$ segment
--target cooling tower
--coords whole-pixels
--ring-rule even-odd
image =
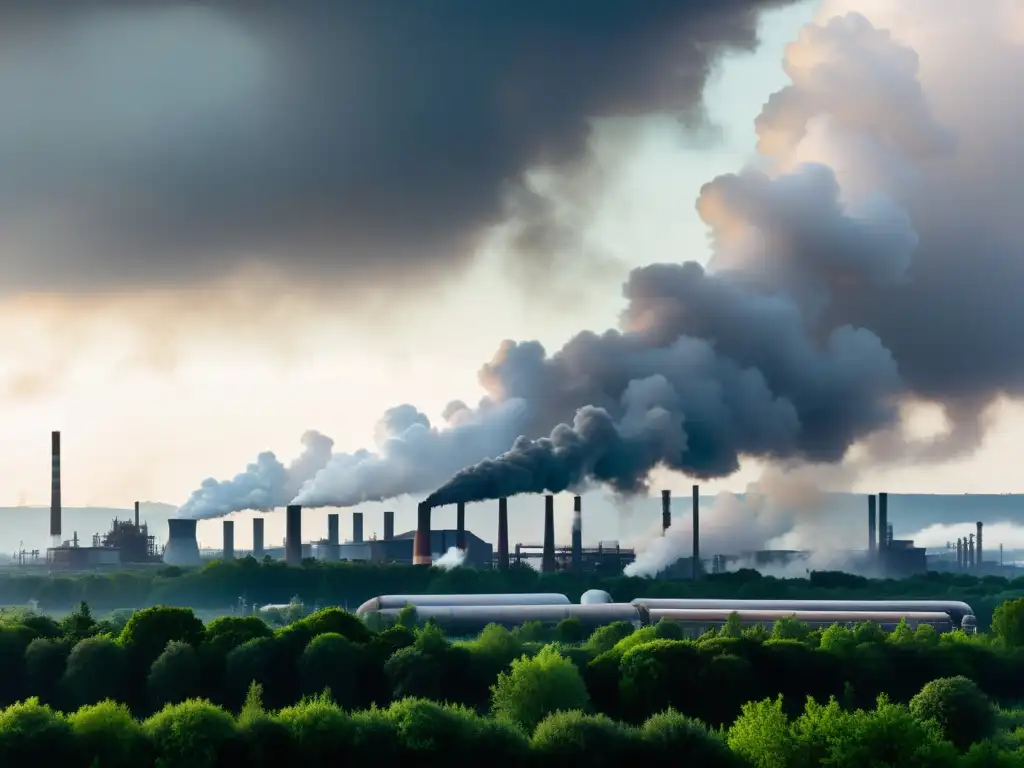
[[[880,551],[887,549],[889,543],[887,505],[888,496],[887,492],[878,493],[878,528],[880,535],[878,546]]]
[[[62,507],[61,496],[60,446],[60,431],[53,431],[51,437],[51,499],[50,522],[50,535],[58,539],[62,534],[61,526]]]
[[[549,494],[545,496],[544,534],[541,571],[542,573],[551,573],[555,571],[555,544],[554,521],[554,496]]]
[[[261,559],[265,556],[264,539],[264,518],[258,517],[253,519],[253,549],[252,553],[254,558]]]
[[[692,534],[693,538],[692,547],[692,576],[694,580],[699,579],[700,569],[700,547],[699,524],[699,485],[692,486]]]
[[[979,569],[982,567],[983,561],[983,545],[982,541],[983,531],[983,523],[979,521],[976,525],[977,534],[976,532],[976,563]]]
[[[222,560],[233,560],[235,556],[234,545],[234,521],[226,520],[223,523],[223,547]]]
[[[662,527],[663,533],[669,529],[671,525],[671,490],[662,490]]]
[[[327,536],[327,540],[330,545],[339,545],[339,515],[336,513],[332,513],[327,516],[328,529]]]
[[[876,513],[876,498],[873,494],[868,496],[868,548],[869,554],[873,556],[876,552],[877,544]]]
[[[574,509],[572,521],[572,547],[571,551],[572,569],[576,574],[582,572],[582,498],[578,495],[574,497]]]
[[[301,519],[301,505],[289,505],[286,509],[286,523],[285,556],[286,563],[290,565],[300,565],[302,558]]]
[[[352,531],[352,539],[353,543],[363,543],[364,538],[363,519],[363,513],[359,512],[353,512],[352,517],[353,530]]]
[[[383,539],[386,541],[391,541],[394,537],[394,511],[385,511],[383,514]]]
[[[417,513],[417,527],[414,535],[413,552],[413,565],[432,565],[431,540],[431,508],[425,503],[421,502],[418,506]]]
[[[497,546],[498,568],[506,571],[509,567],[509,547],[508,524],[507,497],[498,499],[498,539]]]
[[[202,565],[196,535],[197,522],[195,519],[173,518],[168,520],[168,527],[169,533],[163,556],[164,564],[182,567],[192,567]]]
[[[459,550],[466,551],[465,515],[465,503],[460,501],[457,505],[456,534],[456,546]]]

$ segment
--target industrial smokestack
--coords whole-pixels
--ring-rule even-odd
[[[335,513],[330,513],[327,517],[328,528],[327,537],[328,544],[333,545],[339,545],[339,514]]]
[[[671,490],[662,490],[662,525],[663,535],[671,526]]]
[[[582,554],[582,500],[580,495],[574,496],[574,509],[572,521],[572,548],[571,552],[572,566],[572,570],[576,573],[581,573],[583,569]]]
[[[391,541],[394,537],[394,511],[385,511],[383,514],[383,539],[386,541]]]
[[[958,537],[956,544],[957,568],[962,570],[963,566],[963,539]]]
[[[548,494],[545,498],[544,535],[541,571],[543,573],[551,573],[555,571],[555,545],[554,522],[554,495]]]
[[[509,549],[508,526],[507,498],[500,498],[498,501],[498,568],[506,571],[509,567]]]
[[[136,529],[140,528],[140,502],[135,500],[134,505],[134,521]]]
[[[976,524],[976,540],[977,544],[976,549],[976,564],[979,569],[982,567],[983,561],[983,546],[982,542],[983,532],[983,523],[979,520]]]
[[[300,565],[302,560],[301,517],[302,507],[298,505],[288,505],[286,509],[285,561],[289,565]]]
[[[431,565],[432,561],[431,544],[431,507],[422,501],[418,506],[417,525],[414,537],[413,550],[413,565]]]
[[[694,580],[699,579],[700,569],[700,548],[699,525],[699,485],[694,485],[692,489],[692,534],[693,538],[692,549],[692,576]]]
[[[173,518],[168,520],[168,538],[163,555],[164,564],[182,567],[192,567],[202,565],[196,535],[197,519]]]
[[[975,565],[975,549],[974,534],[969,534],[968,539],[968,568],[973,569]]]
[[[59,431],[53,431],[51,437],[51,466],[52,470],[51,483],[50,536],[58,539],[61,535],[62,511],[60,458],[61,444]]]
[[[264,539],[264,520],[261,516],[253,519],[253,557],[257,559],[261,559],[265,556]]]
[[[876,498],[873,494],[868,496],[868,548],[869,554],[873,556],[876,554],[877,544],[876,513]]]
[[[878,546],[879,550],[883,551],[887,549],[889,544],[889,530],[887,510],[888,495],[886,491],[878,494],[878,527],[880,535]]]
[[[456,546],[459,550],[466,551],[465,519],[465,502],[457,502],[457,508],[456,531]]]
[[[234,521],[226,520],[223,523],[223,550],[222,559],[226,561],[235,559],[234,544]]]
[[[353,512],[352,517],[352,523],[353,527],[352,532],[352,539],[354,543],[363,543],[363,512]]]

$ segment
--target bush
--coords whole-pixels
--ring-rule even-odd
[[[31,698],[24,702],[12,705],[0,713],[0,766],[19,766],[37,764],[63,766],[74,764],[77,755],[71,727],[62,715],[39,703],[37,699]]]
[[[589,708],[590,702],[586,686],[578,669],[570,660],[562,656],[555,646],[546,646],[532,659],[524,656],[513,662],[509,672],[500,674],[492,689],[492,712],[498,719],[513,723],[530,732],[550,713],[563,710],[585,710]]]
[[[78,642],[68,656],[66,667],[61,683],[64,694],[73,707],[95,704],[107,699],[124,701],[126,662],[122,647],[107,637],[91,637]]]
[[[298,749],[293,757],[311,765],[318,764],[327,764],[341,759],[348,753],[352,739],[350,718],[325,693],[317,697],[306,699],[294,706],[283,709],[278,716],[279,720],[288,727]]]
[[[83,764],[101,766],[105,768],[141,768],[153,764],[152,748],[141,727],[125,705],[108,701],[84,707],[70,716],[69,721]]]
[[[967,749],[971,744],[985,740],[993,735],[996,723],[996,710],[992,703],[980,690],[974,682],[962,676],[940,679],[930,682],[910,701],[910,712],[919,720],[934,720],[941,729],[944,737],[961,750]]]
[[[628,726],[614,721],[603,715],[587,715],[580,711],[554,712],[538,724],[531,740],[531,763],[547,766],[563,768],[577,760],[595,768],[605,766],[620,766],[635,761],[642,743],[636,731]]]
[[[157,710],[168,704],[179,703],[200,694],[200,667],[198,655],[194,647],[186,643],[178,641],[170,641],[163,652],[153,663],[147,679],[147,689],[150,700]]]
[[[236,747],[235,739],[237,734],[235,720],[225,711],[204,700],[192,700],[177,704],[169,705],[146,721],[142,727],[151,741],[158,757],[157,763],[160,768],[213,768]]]
[[[504,755],[514,764],[516,755],[525,754],[526,739],[518,729],[498,721],[484,719],[460,705],[442,705],[421,699],[407,698],[392,704],[388,711],[388,717],[394,724],[402,747],[413,764],[454,764],[479,762],[482,755]]]
[[[708,768],[740,766],[742,762],[731,752],[723,739],[713,734],[700,722],[687,717],[673,710],[667,710],[648,719],[641,728],[641,735],[644,741],[644,753],[654,759]]]
[[[305,695],[314,695],[329,689],[332,699],[341,707],[351,709],[365,703],[360,678],[365,659],[363,649],[341,635],[332,632],[316,636],[305,649],[299,661],[299,668],[302,690]]]

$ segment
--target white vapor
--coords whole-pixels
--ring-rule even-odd
[[[454,546],[449,548],[447,552],[435,561],[433,563],[434,566],[447,570],[462,566],[466,559],[466,552]]]

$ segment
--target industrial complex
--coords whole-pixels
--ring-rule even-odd
[[[542,572],[618,573],[635,558],[635,552],[612,541],[585,548],[582,541],[583,499],[575,495],[570,545],[556,546],[554,495],[544,496],[542,542],[509,544],[507,499],[496,500],[496,547],[465,527],[465,504],[458,504],[455,530],[432,529],[430,506],[419,504],[416,530],[396,533],[394,511],[383,512],[383,537],[364,537],[363,512],[351,512],[351,535],[342,541],[339,513],[328,514],[326,537],[304,541],[302,507],[293,504],[285,509],[285,536],[282,546],[267,547],[263,517],[252,520],[252,549],[242,552],[235,548],[235,520],[222,520],[223,544],[214,557],[226,560],[249,555],[259,559],[267,557],[298,565],[304,558],[333,561],[431,565],[454,547],[464,553],[463,565],[481,569],[505,569],[528,561]],[[60,432],[53,432],[50,531],[54,544],[46,550],[45,563],[49,569],[74,571],[167,565],[190,567],[201,565],[205,558],[197,542],[197,520],[185,518],[170,518],[165,546],[159,548],[154,534],[140,516],[136,501],[134,519],[112,521],[109,531],[92,535],[90,544],[83,544],[76,531],[69,539],[62,538]],[[924,548],[914,546],[914,541],[894,539],[889,516],[888,493],[867,496],[866,548],[847,553],[846,562],[859,573],[896,578],[923,573],[930,569],[988,571],[983,556],[983,524],[978,521],[976,532],[949,546],[947,554],[927,556]],[[727,554],[701,552],[699,485],[692,490],[692,556],[680,558],[661,575],[670,578],[694,578],[730,570],[741,564],[756,567],[786,565],[809,558],[809,551],[775,550]],[[671,491],[662,491],[662,532],[672,525]]]

